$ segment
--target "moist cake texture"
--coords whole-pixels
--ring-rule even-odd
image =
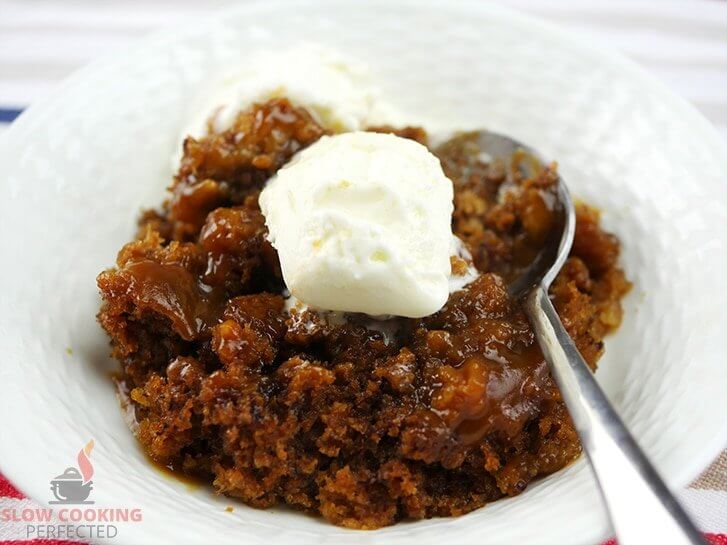
[[[113,355],[121,363],[120,382],[136,415],[136,434],[145,452],[156,462],[211,483],[217,491],[259,508],[283,504],[320,514],[334,524],[355,528],[378,528],[404,519],[462,515],[500,497],[520,494],[532,480],[562,468],[581,454],[579,440],[519,303],[508,295],[507,283],[519,274],[542,246],[553,221],[554,165],[528,180],[498,164],[467,164],[468,138],[456,138],[434,150],[455,187],[453,231],[464,243],[481,275],[463,289],[452,294],[442,311],[422,319],[394,319],[385,333],[357,314],[338,321],[305,307],[290,307],[275,251],[266,239],[266,226],[256,200],[265,182],[296,153],[327,133],[307,111],[278,98],[242,112],[227,132],[185,141],[183,158],[165,203],[141,216],[138,236],[119,251],[116,266],[97,276],[103,302],[98,319],[111,338]],[[592,369],[603,352],[603,337],[621,324],[621,299],[630,287],[617,263],[619,242],[600,228],[596,210],[579,204],[574,250],[549,292],[565,326]],[[427,134],[420,128],[373,127],[427,144]],[[454,271],[467,265],[453,257]]]

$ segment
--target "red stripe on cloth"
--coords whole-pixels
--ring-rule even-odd
[[[703,534],[707,541],[711,545],[727,545],[727,534],[704,533]],[[615,539],[611,539],[601,545],[617,545],[617,541]]]
[[[0,541],[0,545],[89,545],[81,542],[71,541],[66,541],[37,538],[38,539],[24,540]]]
[[[24,495],[19,491],[0,473],[0,497],[7,497],[17,499],[23,499]]]

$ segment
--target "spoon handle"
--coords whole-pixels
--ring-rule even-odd
[[[539,284],[526,297],[524,308],[533,326],[539,343],[571,416],[599,485],[601,494],[620,545],[641,545],[652,543],[680,545],[685,544],[704,544],[702,537],[641,450],[609,402],[560,321],[543,285]]]

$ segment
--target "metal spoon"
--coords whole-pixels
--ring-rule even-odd
[[[620,545],[675,544],[704,544],[702,537],[641,450],[609,402],[563,326],[548,296],[548,289],[568,257],[575,233],[575,215],[574,206],[564,181],[559,177],[555,210],[557,219],[548,244],[526,272],[509,286],[511,293],[522,299],[524,309],[535,331],[536,337],[569,411],[600,488],[601,494]],[[467,140],[494,159],[510,167],[513,154],[522,152],[535,159],[535,165],[519,160],[516,168],[524,169],[526,178],[534,175],[527,169],[540,168],[543,162],[535,151],[508,137],[487,131],[467,134]]]

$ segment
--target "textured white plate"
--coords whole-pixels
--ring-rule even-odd
[[[608,534],[608,526],[584,460],[536,484],[520,497],[496,503],[463,517],[407,523],[374,532],[345,531],[315,518],[283,510],[257,511],[236,503],[234,514],[223,509],[234,502],[163,477],[147,463],[123,423],[108,376],[107,341],[93,318],[98,307],[95,274],[113,262],[117,248],[131,236],[139,208],[158,203],[168,180],[169,159],[190,100],[206,76],[243,57],[252,48],[277,47],[312,39],[369,62],[396,106],[433,128],[486,127],[512,135],[556,159],[575,194],[603,209],[605,223],[623,239],[623,264],[635,285],[620,332],[609,340],[599,377],[641,443],[672,487],[685,484],[725,445],[727,404],[724,356],[727,207],[725,152],[715,133],[695,111],[623,59],[593,49],[546,25],[481,3],[378,0],[364,4],[352,1],[296,3],[270,1],[247,4],[175,31],[157,35],[118,58],[90,66],[69,80],[51,99],[35,105],[12,126],[0,151],[2,291],[0,390],[0,469],[25,492],[42,503],[49,500],[48,480],[74,462],[76,452],[93,436],[94,496],[97,506],[142,507],[144,523],[121,525],[117,543],[322,543],[593,544]]]

